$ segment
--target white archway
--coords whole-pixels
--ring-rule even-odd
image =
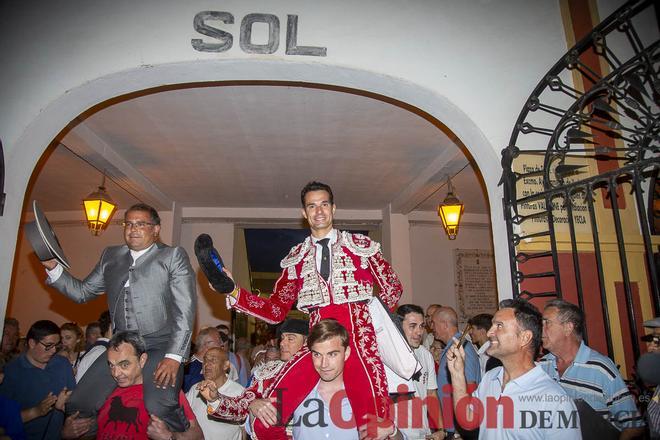
[[[500,297],[509,297],[511,291],[508,270],[508,250],[501,204],[501,188],[497,186],[501,171],[496,150],[473,121],[448,99],[425,87],[406,81],[377,73],[334,65],[270,60],[254,60],[242,59],[187,62],[138,67],[100,77],[71,89],[61,96],[51,101],[29,124],[13,143],[5,145],[7,169],[6,182],[7,200],[4,217],[0,217],[0,235],[4,244],[0,250],[0,307],[3,311],[6,307],[17,235],[27,184],[37,162],[52,141],[57,138],[76,117],[93,107],[119,96],[158,87],[180,84],[237,81],[275,81],[317,84],[359,90],[401,102],[414,107],[436,119],[451,130],[466,146],[478,165],[488,192],[496,266],[499,275],[497,280]]]

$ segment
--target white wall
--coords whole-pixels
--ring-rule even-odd
[[[442,226],[411,222],[410,233],[412,264],[413,295],[412,302],[421,306],[425,309],[429,305],[435,303],[450,306],[456,309],[454,258],[453,249],[477,249],[492,250],[491,232],[487,226],[461,226],[456,240],[449,240]],[[507,293],[499,292],[500,296]],[[510,276],[506,272],[503,276]]]

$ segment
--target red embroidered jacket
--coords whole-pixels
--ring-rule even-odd
[[[361,234],[354,234],[344,231],[338,232],[337,240],[332,246],[331,277],[326,283],[316,269],[316,247],[313,243],[311,237],[294,247],[281,263],[283,271],[275,286],[273,294],[268,298],[262,298],[241,288],[236,303],[231,306],[272,324],[282,322],[297,299],[297,309],[309,313],[310,309],[325,306],[332,303],[338,304],[363,301],[372,297],[374,282],[380,287],[379,296],[390,309],[394,308],[402,293],[402,286],[397,276],[380,251],[380,244]]]

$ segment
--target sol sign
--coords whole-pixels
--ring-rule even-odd
[[[280,39],[280,21],[277,15],[261,13],[250,13],[241,19],[239,41],[240,48],[246,53],[255,54],[273,54],[278,50]],[[200,39],[191,39],[192,46],[195,50],[203,52],[225,52],[232,48],[234,41],[234,36],[229,32],[210,25],[209,21],[215,21],[227,24],[234,24],[235,20],[234,15],[228,12],[220,11],[203,11],[196,14],[193,21],[195,31],[203,35],[210,37],[216,41],[211,42]],[[305,46],[298,45],[297,37],[298,31],[298,15],[287,15],[286,40],[285,55],[292,55],[317,56],[326,57],[327,47]],[[252,40],[252,28],[255,23],[265,23],[268,27],[268,41],[264,44],[255,44]]]

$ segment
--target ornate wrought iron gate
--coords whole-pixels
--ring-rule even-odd
[[[601,339],[604,351],[613,356],[612,327],[621,328],[625,347],[630,341],[635,359],[640,355],[641,310],[656,317],[660,314],[657,253],[659,248],[660,184],[658,177],[660,166],[660,115],[658,108],[660,93],[660,41],[658,37],[658,14],[652,1],[629,1],[595,28],[550,69],[529,97],[517,120],[508,146],[502,152],[505,218],[507,226],[514,295],[540,302],[556,297],[575,301],[586,313],[590,340]]]

